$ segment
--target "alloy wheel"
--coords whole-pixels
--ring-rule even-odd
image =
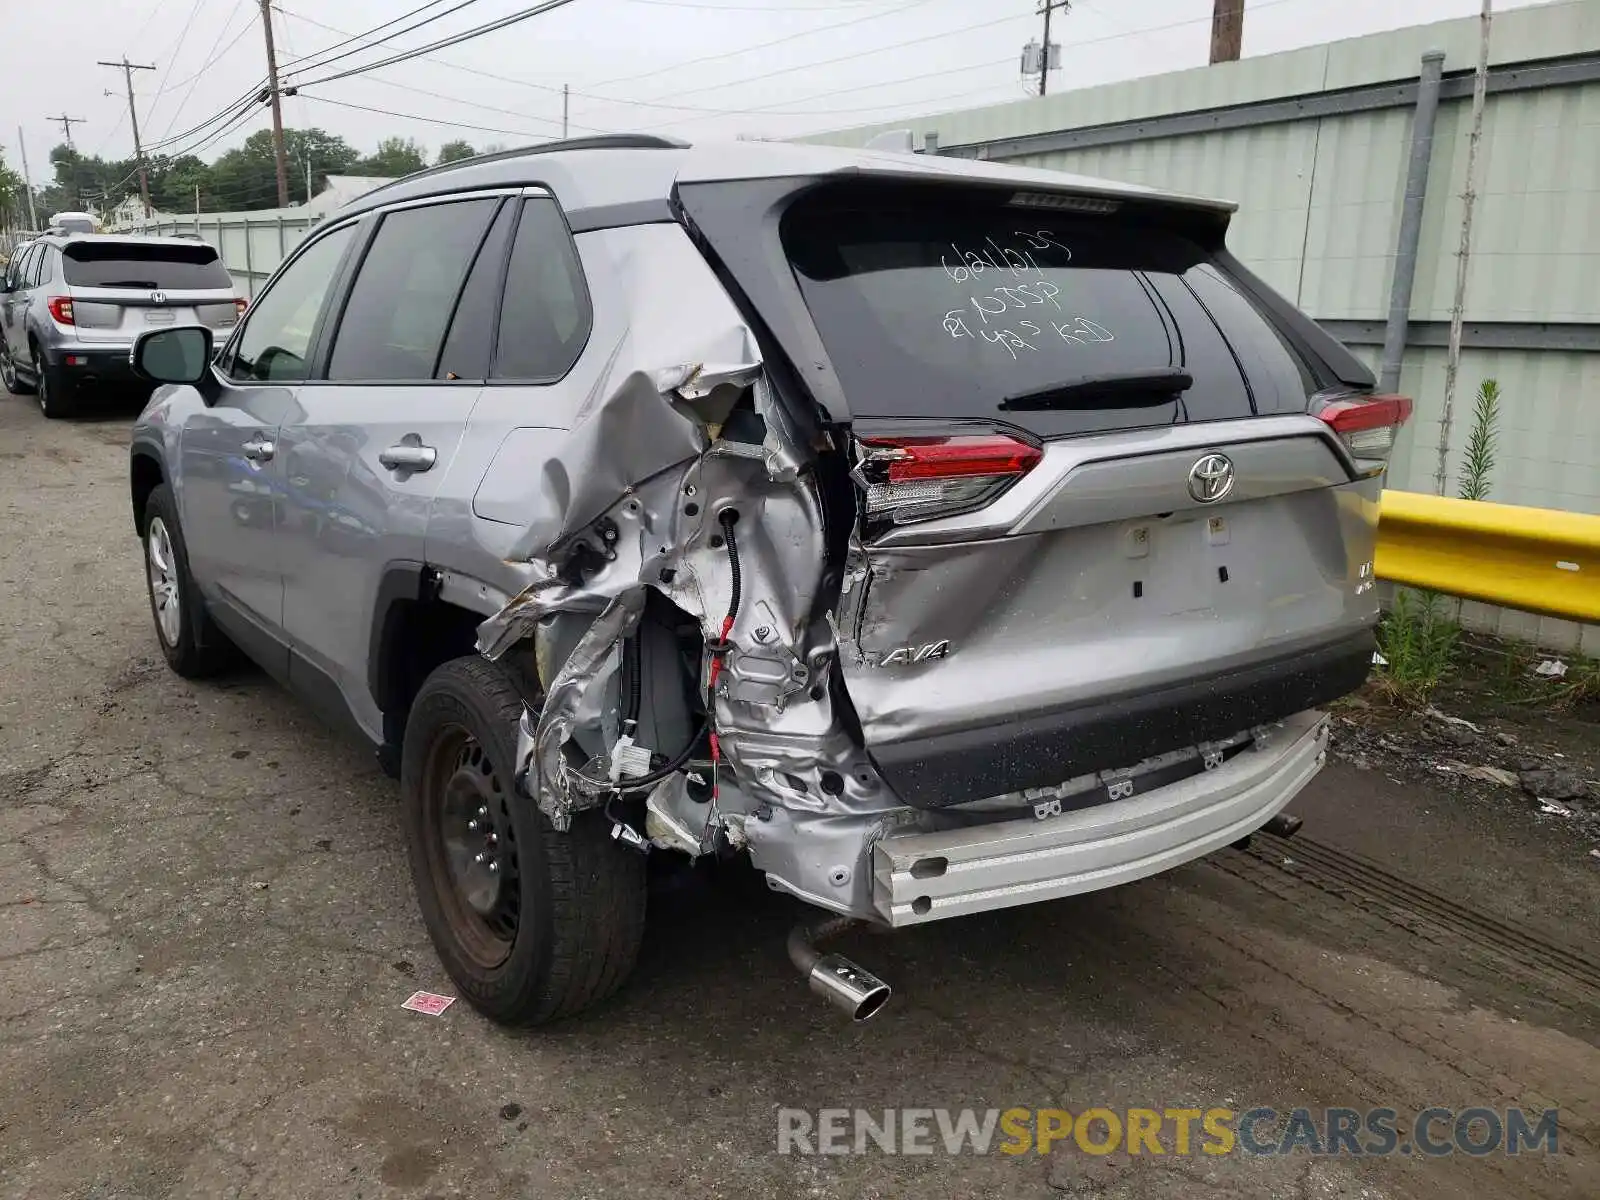
[[[182,617],[179,579],[171,535],[160,516],[150,518],[146,536],[149,586],[158,631],[165,644],[171,648],[177,648],[182,633]]]
[[[44,367],[44,361],[39,352],[35,351],[32,360],[36,383],[36,392],[38,405],[42,413],[48,415],[50,401],[48,377]]]

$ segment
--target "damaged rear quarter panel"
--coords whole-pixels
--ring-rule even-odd
[[[784,887],[842,911],[871,912],[868,837],[897,801],[877,780],[869,762],[844,731],[828,687],[837,649],[821,603],[826,553],[822,504],[807,464],[815,457],[817,432],[782,406],[767,382],[755,338],[682,227],[662,224],[598,231],[577,238],[597,311],[594,335],[571,377],[555,387],[487,389],[472,422],[485,464],[469,515],[479,546],[495,545],[504,572],[516,572],[521,591],[480,629],[480,649],[493,658],[531,642],[547,696],[542,712],[525,721],[518,752],[530,792],[558,829],[599,800],[574,779],[564,745],[600,717],[619,662],[618,647],[639,622],[646,590],[654,588],[694,619],[707,642],[720,638],[733,593],[733,573],[720,514],[733,509],[742,591],[713,704],[722,757],[716,806],[692,805],[671,779],[658,790],[677,830],[723,829]],[[765,442],[723,438],[721,424],[734,400],[745,396],[765,422]],[[580,578],[559,573],[581,543],[589,564]],[[670,756],[678,746],[651,747]]]

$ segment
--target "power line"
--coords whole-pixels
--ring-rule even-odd
[[[242,109],[247,109],[259,101],[262,80],[225,107],[196,125],[177,134],[165,136],[159,141],[151,144],[151,149],[158,149],[194,136],[223,121],[230,119]]]
[[[236,0],[235,5],[207,53],[207,59],[200,69],[173,84],[173,88],[192,85],[197,81],[238,43],[250,29],[248,21],[220,51],[216,48],[232,26],[233,21],[241,11],[245,10],[246,0]]]
[[[702,10],[716,12],[757,12],[773,15],[775,11],[788,12],[803,11],[838,12],[854,10],[858,11],[884,0],[862,0],[852,3],[805,5],[784,4],[780,10],[775,10],[771,5],[721,4],[693,2],[689,0],[627,0],[627,2],[655,7]]]
[[[152,149],[169,145],[200,133],[210,127],[231,120],[242,108],[262,99],[261,88],[269,82],[263,77],[247,91],[209,117],[192,127],[177,134],[164,133],[161,141],[153,144]],[[365,37],[397,21],[405,19],[406,14],[360,35],[351,35]],[[228,50],[249,30],[250,26],[248,22],[227,48]],[[189,81],[196,79],[205,72],[203,68],[196,76],[191,76]],[[431,0],[431,4],[420,6],[424,9],[441,0]],[[422,11],[418,8],[412,12]]]
[[[685,105],[654,101],[626,100],[572,89],[570,95],[616,105],[721,116],[740,116],[741,111],[697,105]],[[382,84],[462,105],[507,114],[554,125],[555,121],[518,110],[507,109],[477,101],[421,89],[413,83],[393,81],[369,74],[365,82]],[[466,74],[556,95],[561,94],[563,89],[465,66],[449,60],[425,55],[430,63]],[[873,83],[865,87],[890,87],[901,83],[968,70],[980,69],[1014,61],[1014,55],[967,67],[936,70],[901,80]],[[345,34],[343,30],[275,5],[281,14],[332,33]],[[779,111],[773,115],[825,115],[835,112],[859,112],[867,109],[844,109]],[[615,130],[572,122],[573,127],[595,133],[609,133]],[[864,88],[850,88],[819,93],[814,99]]]
[[[166,93],[172,70],[193,25],[203,0],[195,0],[188,17],[184,23],[176,43],[165,55],[166,65],[155,93],[150,102],[147,112],[147,118],[153,118],[154,112],[162,97]]]
[[[679,71],[686,68],[747,54],[822,33],[828,33],[901,13],[931,2],[931,0],[912,0],[890,10],[791,34],[768,41],[730,51],[708,55],[648,71],[601,81],[587,86],[599,87],[621,82],[633,82],[658,75]]]
[[[522,118],[559,128],[561,124],[560,118],[539,116],[522,110],[510,109],[423,89],[409,82],[404,83],[371,76],[363,77],[363,82],[379,84],[411,93],[465,106]],[[615,130],[572,122],[574,128],[593,133],[611,133]],[[301,93],[310,99],[317,100],[323,97]]]
[[[207,53],[207,59],[199,70],[172,86],[177,87],[188,85],[188,89],[180,100],[162,136],[167,137],[191,97],[200,78],[235,46],[249,30],[249,20],[224,48],[218,49],[237,15],[245,10],[246,0],[237,0]]]
[[[403,119],[417,120],[424,123],[483,132],[487,132],[547,140],[552,140],[549,134],[535,133],[527,131],[483,126],[422,116],[418,114],[402,112],[314,95],[307,95],[306,98],[314,102],[363,111]]]
[[[730,87],[749,82],[763,82],[776,76],[874,55],[885,51],[923,43],[1016,19],[1010,16],[916,38],[838,57],[767,71],[761,75],[674,93],[679,96],[692,95],[699,91]],[[1209,25],[1211,18],[1207,15],[1073,42],[1072,49],[1079,49],[1197,24]],[[746,108],[726,115],[747,115],[768,111],[790,103],[805,103],[818,98],[850,91],[860,91],[885,86],[881,80],[869,84]],[[1251,6],[1253,12],[1303,0],[1261,0]],[[685,118],[681,121],[659,123],[645,127],[641,132],[677,124],[685,124],[709,118],[704,116]],[[948,74],[979,67],[948,68],[930,74]],[[1014,56],[998,61],[1015,62]]]
[[[355,67],[313,80],[306,81],[300,86],[314,86],[392,65],[492,33],[520,22],[570,4],[574,0],[545,0],[541,3],[428,44],[407,50],[385,59]]]
[[[426,18],[402,29],[398,29],[377,40],[330,57],[323,56],[349,42],[364,39],[385,28],[419,13],[443,0],[430,1],[364,33],[348,35],[344,41],[316,52],[304,59],[285,64],[285,73],[289,73],[292,69],[305,70],[322,67],[372,48],[451,15],[479,1],[477,0],[460,0],[450,8]]]

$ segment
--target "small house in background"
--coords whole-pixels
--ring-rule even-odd
[[[364,194],[395,181],[396,177],[361,176],[329,174],[326,178],[326,186],[308,202],[302,206],[304,211],[318,217],[331,213]]]

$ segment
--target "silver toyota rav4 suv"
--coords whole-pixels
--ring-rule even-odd
[[[56,232],[33,241],[13,258],[0,282],[0,379],[10,391],[34,391],[46,417],[73,416],[86,392],[140,382],[131,370],[129,354],[136,337],[145,330],[201,324],[219,332],[231,331],[245,305],[214,248],[201,242],[176,238]]]
[[[321,711],[359,731],[399,777],[415,892],[443,965],[471,1002],[497,1020],[528,1025],[576,1011],[614,990],[632,966],[643,931],[646,853],[748,857],[771,885],[827,912],[791,936],[790,953],[815,988],[861,1019],[889,996],[881,981],[818,944],[854,920],[894,928],[1078,893],[1148,876],[1238,841],[1273,821],[1322,766],[1328,733],[1317,707],[1361,685],[1373,656],[1373,550],[1382,471],[1410,401],[1373,394],[1369,370],[1227,252],[1230,205],[1080,177],[933,157],[756,143],[704,146],[620,136],[562,143],[457,162],[376,190],[325,222],[286,261],[219,352],[205,327],[145,333],[134,358],[161,387],[132,434],[131,493],[161,649],[177,673],[199,676],[242,651]]]

